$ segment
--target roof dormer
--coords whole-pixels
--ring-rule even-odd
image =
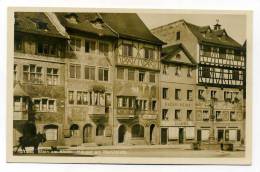
[[[78,24],[79,20],[78,22],[78,15],[75,13],[69,13],[69,14],[65,16],[66,20],[70,23],[74,24]]]

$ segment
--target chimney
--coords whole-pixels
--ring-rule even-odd
[[[219,19],[217,19],[216,22],[217,22],[214,26],[214,30],[220,30],[221,29],[221,25],[219,23]]]

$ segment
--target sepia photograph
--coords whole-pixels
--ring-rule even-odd
[[[251,92],[251,72],[247,70],[252,63],[251,31],[252,17],[250,11],[156,10],[117,10],[57,8],[9,8],[8,17],[8,99],[8,145],[7,156],[9,162],[88,163],[107,163],[198,164],[251,164],[251,113],[248,96]]]

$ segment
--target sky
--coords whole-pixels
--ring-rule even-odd
[[[138,13],[139,16],[143,21],[149,29],[150,29],[163,25],[174,22],[175,21],[183,19],[193,24],[201,26],[210,25],[211,29],[216,22],[217,18],[219,21],[219,25],[220,23],[225,30],[226,30],[227,34],[237,41],[238,43],[243,44],[246,39],[246,23],[247,23],[245,15],[241,15],[221,14],[172,14],[174,13],[168,14],[162,14]]]

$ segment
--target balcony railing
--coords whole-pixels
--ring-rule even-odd
[[[131,66],[145,68],[150,69],[159,70],[159,61],[153,59],[141,58],[134,57],[130,56],[129,57],[125,56],[122,56],[120,54],[117,58],[117,65]]]
[[[26,111],[14,111],[13,114],[13,120],[28,120],[28,112]]]
[[[132,119],[136,116],[135,109],[131,108],[118,108],[117,111],[117,116],[116,114],[117,119]]]
[[[105,106],[93,105],[91,106],[89,106],[88,114],[91,115],[97,115],[95,116],[105,115]]]

